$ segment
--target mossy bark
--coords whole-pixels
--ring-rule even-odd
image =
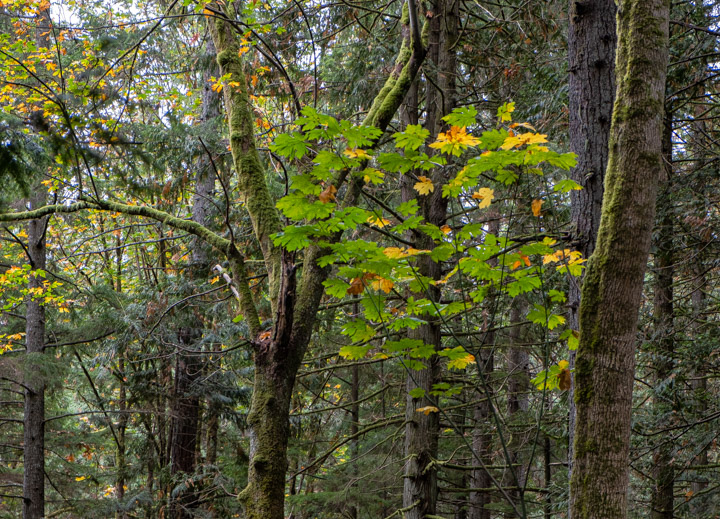
[[[583,287],[580,314],[581,335],[575,371],[577,419],[573,472],[571,480],[571,511],[573,519],[626,519],[627,513],[628,467],[637,320],[654,218],[658,180],[662,167],[662,137],[665,85],[668,49],[669,0],[621,0],[618,5],[618,47],[616,63],[617,91],[611,130],[609,159],[598,239],[595,251],[589,262]]]
[[[238,186],[251,219],[255,235],[261,248],[268,273],[269,293],[273,309],[277,301],[280,283],[281,259],[281,250],[272,242],[271,235],[282,230],[282,224],[274,202],[269,191],[265,176],[265,170],[256,148],[254,134],[254,116],[247,88],[247,80],[239,53],[240,47],[233,27],[228,19],[218,16],[208,24],[217,53],[217,60],[221,75],[229,75],[230,79],[223,89],[230,141],[230,147],[238,180]],[[219,4],[215,4],[216,10],[222,12]]]
[[[295,378],[310,340],[329,268],[317,266],[317,259],[328,252],[314,245],[304,251],[302,274],[296,287],[297,269],[292,255],[274,246],[270,235],[283,229],[268,188],[263,167],[255,147],[252,111],[236,35],[230,17],[224,14],[219,2],[207,6],[216,13],[210,29],[222,75],[231,74],[231,81],[237,85],[226,85],[223,90],[230,137],[230,146],[239,182],[269,276],[269,290],[275,323],[269,337],[261,336],[256,312],[248,288],[242,256],[233,244],[215,235],[209,235],[216,247],[226,252],[241,299],[241,305],[253,337],[255,373],[253,395],[248,419],[251,442],[248,484],[239,497],[245,506],[245,519],[282,519],[284,514],[285,480],[287,469],[287,444],[289,432],[289,411]],[[417,74],[425,54],[416,37],[409,46],[403,48],[387,83],[378,96],[364,123],[385,130],[396,112]],[[352,181],[346,191],[342,206],[347,207],[356,203],[360,190],[359,183]],[[191,228],[196,235],[207,234],[199,229]]]

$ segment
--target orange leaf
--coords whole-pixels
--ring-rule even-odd
[[[337,188],[334,185],[330,184],[318,195],[319,200],[323,203],[327,203],[335,200],[335,193],[337,192]]]
[[[541,213],[541,208],[543,204],[543,201],[539,199],[535,199],[531,204],[531,206],[532,212],[534,216],[539,217]]]

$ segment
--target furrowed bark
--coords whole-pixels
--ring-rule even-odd
[[[42,363],[42,358],[45,342],[45,309],[40,298],[34,299],[29,295],[26,302],[26,352],[23,382],[25,388],[24,419],[23,483],[23,519],[39,519],[44,517],[44,453],[45,383],[42,376],[43,369],[35,366]],[[28,222],[28,255],[33,271],[46,269],[45,226],[47,222],[47,217]],[[42,290],[44,278],[31,273],[28,286],[31,291],[35,289]],[[37,195],[32,198],[31,206],[42,205],[45,200],[45,190],[39,187]]]
[[[438,382],[441,368],[438,355],[434,355],[426,361],[427,368],[417,371],[409,369],[406,379],[406,420],[404,454],[405,459],[403,493],[403,507],[408,509],[403,516],[407,519],[419,519],[436,514],[438,490],[436,460],[438,456],[439,412],[416,412],[418,408],[436,405],[430,394],[434,384]],[[456,88],[455,84],[456,62],[454,47],[457,40],[458,12],[459,2],[437,0],[432,3],[431,11],[435,14],[429,21],[428,62],[432,64],[432,71],[424,70],[425,74],[434,76],[426,84],[427,105],[425,125],[433,139],[442,129],[442,117],[451,111],[454,105]],[[416,197],[425,221],[439,227],[445,224],[447,217],[448,199],[443,197],[439,188],[426,195],[418,195],[407,181],[403,185],[404,198]],[[441,319],[432,318],[417,328],[408,332],[408,338],[419,340],[438,349],[442,348]],[[416,268],[418,276],[435,280],[442,279],[442,264],[425,256],[418,259]],[[416,248],[430,250],[435,247],[435,240],[423,233],[414,234]],[[424,286],[418,297],[425,297],[434,302],[440,302],[441,292],[437,285]],[[407,16],[404,31],[404,47],[412,49],[414,34],[412,16]],[[437,170],[432,174],[434,183],[440,185],[446,181],[442,170]],[[418,398],[411,397],[410,392],[417,388],[423,390],[425,396]]]
[[[23,373],[24,394],[23,473],[23,519],[39,519],[44,517],[45,499],[44,484],[45,450],[45,381],[43,377],[42,360],[45,344],[46,325],[45,320],[45,309],[42,297],[33,297],[33,290],[42,291],[45,277],[31,272],[28,283],[29,293],[26,300],[26,351]],[[32,271],[45,271],[47,255],[46,244],[46,228],[49,217],[39,217],[28,222],[27,231],[28,238],[27,255]],[[36,39],[38,47],[50,47],[49,35],[51,24],[49,9],[38,10],[37,20]],[[31,210],[42,206],[46,203],[47,191],[38,178],[29,202]]]
[[[202,329],[185,326],[178,333],[179,348],[176,357],[171,446],[171,471],[172,475],[191,474],[195,471],[198,434],[200,430],[200,402],[195,385],[204,370],[202,348],[198,343],[202,334]],[[204,226],[208,225],[213,209],[212,201],[216,176],[214,160],[208,154],[213,153],[203,145],[204,150],[196,164],[197,170],[195,193],[193,197],[192,221]],[[219,118],[221,98],[210,86],[210,76],[219,76],[218,65],[214,63],[215,51],[212,40],[208,40],[205,55],[208,65],[203,73],[204,85],[201,110],[201,119],[205,125],[215,124]],[[201,278],[208,275],[210,264],[208,245],[199,238],[194,236],[191,252],[190,271],[194,277]],[[172,516],[177,519],[193,518],[193,509],[197,507],[198,494],[194,486],[178,493],[173,499],[171,510]]]
[[[664,189],[658,199],[658,211],[657,238],[655,242],[654,267],[655,286],[653,315],[654,321],[653,360],[654,358],[656,392],[653,404],[659,417],[658,428],[670,427],[675,406],[674,385],[668,378],[672,375],[674,347],[674,311],[673,306],[674,248],[674,223],[675,217],[670,197],[672,191],[671,170],[672,148],[672,115],[667,114],[663,136],[663,154],[665,158],[665,175]],[[654,457],[654,468],[655,486],[652,497],[651,512],[651,519],[672,519],[674,515],[674,483],[675,475],[672,443],[662,437]]]
[[[569,77],[569,124],[570,150],[577,154],[577,166],[571,170],[571,178],[582,186],[582,190],[571,192],[571,218],[574,226],[572,239],[574,247],[586,258],[590,257],[594,250],[599,228],[605,176],[609,151],[608,144],[615,91],[616,9],[614,0],[592,0],[586,1],[572,0],[570,4],[568,39]],[[580,280],[573,278],[570,282],[568,294],[568,327],[579,332]],[[572,474],[572,452],[575,424],[574,383],[575,351],[570,351],[571,389],[570,387],[568,470]]]
[[[618,48],[616,64],[617,95],[613,112],[609,157],[601,219],[596,249],[589,262],[583,286],[580,313],[581,334],[575,372],[577,417],[573,473],[571,481],[571,512],[574,519],[625,519],[627,515],[628,468],[637,319],[655,212],[655,204],[659,174],[662,169],[662,137],[665,83],[668,51],[669,0],[624,0],[618,3]]]

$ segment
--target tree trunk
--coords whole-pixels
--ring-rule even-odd
[[[406,379],[406,420],[404,454],[406,461],[404,470],[403,505],[405,519],[419,519],[436,514],[438,488],[437,483],[437,470],[434,463],[438,456],[439,412],[416,412],[417,408],[436,405],[435,398],[429,397],[433,385],[438,382],[440,371],[439,357],[435,355],[427,360],[428,368],[417,371],[409,369]],[[436,0],[431,7],[434,14],[429,26],[428,60],[435,66],[430,69],[437,72],[426,84],[427,99],[425,127],[434,138],[442,129],[442,117],[452,110],[455,100],[455,90],[456,60],[454,46],[457,40],[458,13],[459,3],[454,1]],[[448,199],[443,197],[439,188],[430,194],[417,197],[426,222],[440,227],[446,223]],[[441,348],[441,319],[435,318],[408,333],[408,337],[433,346],[437,349]],[[438,281],[443,276],[441,264],[426,256],[418,259],[417,269],[420,276]],[[437,285],[427,285],[419,296],[439,303],[441,294]],[[416,248],[430,250],[435,247],[434,239],[424,234],[418,234],[415,243]],[[416,388],[423,389],[425,396],[414,399],[409,393]],[[442,171],[437,171],[432,179],[439,184],[443,184]],[[409,187],[406,182],[406,196]]]
[[[608,144],[615,91],[616,9],[614,0],[571,0],[570,5],[568,37],[569,83],[569,124],[570,150],[577,154],[577,166],[571,170],[571,178],[584,188],[579,191],[571,190],[571,217],[574,227],[572,239],[574,247],[581,252],[584,258],[589,258],[594,250],[599,227],[605,175],[608,159]],[[571,372],[571,385],[569,399],[569,438],[568,461],[569,473],[572,474],[572,452],[575,424],[574,381],[575,350],[568,353]],[[571,277],[568,295],[569,316],[568,325],[573,330],[579,331],[578,311],[580,304],[580,279]]]
[[[674,404],[674,387],[667,379],[672,374],[674,345],[673,287],[674,267],[674,223],[675,217],[670,196],[672,192],[671,170],[672,148],[672,118],[668,113],[663,136],[663,152],[665,159],[666,182],[663,191],[658,200],[658,223],[654,267],[655,286],[654,303],[654,356],[656,393],[654,397],[655,412],[659,417],[658,428],[670,427]],[[673,443],[662,437],[654,461],[655,488],[652,499],[652,519],[673,519],[674,489]]]
[[[284,514],[285,476],[287,468],[287,449],[291,396],[296,374],[310,340],[329,267],[318,267],[317,260],[328,252],[314,245],[304,251],[301,281],[296,289],[296,267],[293,255],[275,246],[270,236],[282,230],[282,224],[266,182],[264,169],[254,142],[254,119],[235,30],[219,1],[207,5],[218,14],[209,25],[222,75],[230,74],[237,86],[223,89],[232,156],[238,177],[238,185],[260,246],[268,276],[268,290],[274,317],[274,324],[270,337],[263,335],[247,282],[241,270],[242,257],[233,244],[228,250],[228,260],[238,268],[233,270],[234,281],[244,298],[241,305],[252,336],[255,369],[254,388],[248,421],[251,447],[247,487],[238,496],[245,506],[245,519],[282,519]],[[418,37],[404,38],[398,59],[389,79],[376,98],[364,122],[385,131],[414,80],[425,57],[425,49]],[[420,34],[414,0],[408,0],[405,13],[416,37]],[[353,179],[349,184],[343,202],[344,206],[354,205],[359,193],[359,183]],[[339,233],[332,240],[340,240]]]
[[[44,517],[44,454],[45,386],[41,367],[45,334],[45,309],[40,298],[34,300],[29,295],[26,301],[26,352],[23,382],[25,388],[24,419],[24,444],[23,515],[23,519],[39,519]],[[44,270],[46,266],[46,254],[45,229],[47,218],[29,221],[28,228],[28,255],[33,271]],[[37,195],[31,199],[31,209],[41,207],[45,201],[45,193],[43,188],[37,188]],[[29,290],[42,289],[44,277],[31,274],[28,285]]]
[[[46,327],[44,302],[41,297],[35,299],[28,294],[26,302],[26,352],[23,376],[24,394],[23,491],[23,519],[38,519],[44,517],[44,484],[45,384],[42,374],[42,356],[44,352]],[[29,221],[27,231],[28,237],[27,256],[33,271],[46,269],[46,228],[49,217]],[[50,9],[38,9],[36,35],[37,47],[46,48],[50,46],[49,33],[51,29]],[[35,209],[46,204],[47,193],[46,189],[38,180],[34,188],[34,194],[29,201],[30,209]],[[28,285],[29,293],[35,289],[43,290],[44,272],[42,276],[30,274]]]
[[[621,0],[618,6],[618,48],[616,64],[618,88],[613,114],[609,157],[601,219],[596,249],[589,262],[583,286],[580,313],[581,334],[575,373],[577,416],[573,473],[571,480],[571,512],[574,519],[623,519],[627,517],[628,470],[637,320],[655,213],[655,203],[659,174],[662,169],[662,143],[665,84],[668,50],[669,0]]]
[[[520,450],[527,441],[527,432],[523,430],[527,427],[523,422],[528,421],[521,416],[519,421],[517,414],[528,411],[529,373],[529,356],[527,348],[523,344],[523,327],[519,324],[526,318],[528,307],[528,303],[525,297],[519,296],[514,300],[510,315],[510,321],[514,326],[510,329],[509,336],[510,349],[507,359],[508,385],[508,413],[507,422],[510,429],[510,440],[508,444],[507,469],[505,473],[504,485],[515,488],[507,493],[516,505],[516,510],[524,510],[524,498],[525,469]],[[507,512],[506,517],[517,517],[516,512]]]
[[[487,317],[488,309],[486,307],[484,327],[485,331],[477,360],[480,387],[476,392],[481,401],[474,410],[474,418],[475,424],[472,433],[472,449],[471,464],[476,467],[471,472],[470,480],[471,488],[480,489],[487,489],[492,487],[493,483],[487,468],[482,468],[492,464],[492,436],[491,431],[493,387],[490,382],[494,369],[494,353],[496,336],[493,320],[494,316]],[[491,519],[491,509],[486,506],[492,502],[492,494],[486,491],[470,491],[469,498],[469,510],[468,519]],[[488,215],[491,219],[489,226],[489,233],[495,235],[499,232],[500,218]],[[495,298],[497,294],[491,293],[486,299],[486,303],[490,309],[497,309]],[[490,259],[492,267],[497,264],[497,259]]]

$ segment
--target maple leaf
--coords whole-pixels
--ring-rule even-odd
[[[475,363],[475,357],[469,353],[461,357],[451,359],[448,363],[448,367],[452,369],[459,369],[457,370],[465,369],[468,364]]]
[[[539,199],[536,199],[532,201],[531,205],[531,209],[534,216],[539,217],[541,213],[541,208],[543,204],[543,201]]]
[[[348,295],[357,295],[361,294],[364,290],[364,284],[362,278],[358,277],[359,278],[354,278],[351,282],[350,286],[346,291]]]
[[[572,379],[570,375],[570,369],[564,368],[558,375],[558,386],[561,391],[566,391],[570,388]],[[567,360],[562,361],[567,365]]]
[[[458,155],[465,149],[470,146],[476,146],[480,143],[479,139],[468,134],[465,127],[451,126],[447,132],[440,133],[436,141],[430,145],[431,148],[440,149],[442,153]]]
[[[370,159],[370,156],[365,150],[357,148],[353,149],[347,148],[343,153],[350,158]]]
[[[367,218],[367,222],[378,227],[382,228],[386,226],[392,222],[389,220],[376,215],[372,215]]]
[[[385,294],[390,293],[394,285],[394,282],[388,279],[384,278],[380,278],[372,281],[372,287],[376,290],[382,290]]]
[[[429,413],[434,412],[439,412],[438,408],[434,406],[426,406],[424,407],[418,408],[417,407],[416,412],[421,412],[427,416]]]
[[[337,193],[337,189],[334,185],[330,184],[318,195],[319,200],[323,203],[327,203],[335,200],[335,193]]]
[[[473,193],[472,198],[480,200],[479,205],[480,209],[488,207],[491,203],[494,198],[494,190],[490,188],[480,188],[477,192]]]
[[[511,135],[506,138],[501,147],[501,149],[506,150],[506,151],[516,147],[547,142],[547,134],[528,133],[517,135]]]
[[[434,185],[432,182],[432,180],[424,176],[420,176],[417,178],[421,181],[414,184],[414,188],[419,194],[423,195],[427,195],[434,191]]]

